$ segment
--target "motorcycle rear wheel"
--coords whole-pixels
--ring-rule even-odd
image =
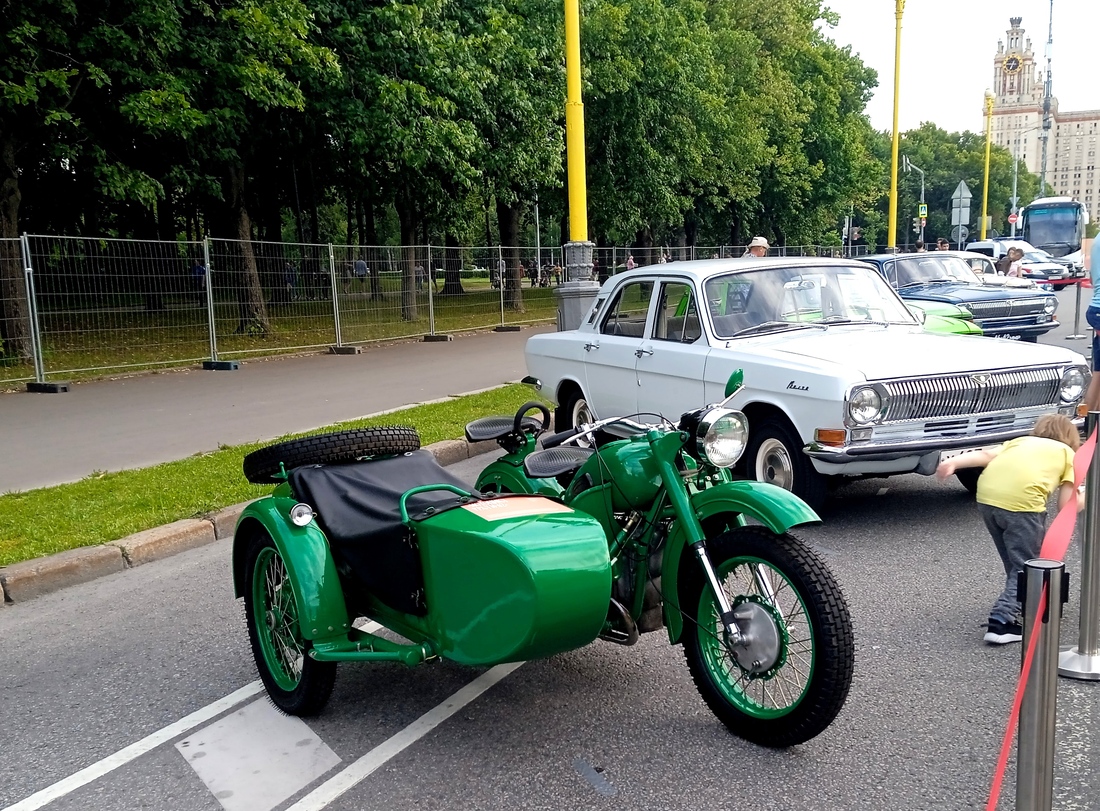
[[[273,703],[286,714],[298,716],[315,715],[323,709],[335,686],[336,662],[316,662],[308,654],[309,643],[300,635],[299,608],[288,574],[286,564],[274,543],[266,534],[259,534],[253,539],[246,558],[245,612],[249,639],[260,677]]]
[[[699,566],[692,566],[681,603],[688,619],[683,638],[686,660],[698,691],[716,716],[737,736],[767,747],[785,747],[805,742],[822,732],[836,718],[849,692],[854,666],[854,641],[848,606],[831,572],[810,548],[790,534],[777,535],[762,526],[736,527],[706,542],[712,565],[732,607],[753,617],[746,627],[752,638],[776,642],[740,648],[741,664],[726,645],[717,601]]]

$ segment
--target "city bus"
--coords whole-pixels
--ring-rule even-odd
[[[1021,210],[1021,229],[1019,237],[1040,249],[1046,251],[1063,263],[1071,265],[1075,271],[1080,272],[1084,265],[1082,247],[1089,218],[1087,207],[1070,197],[1046,197],[1035,200]]]

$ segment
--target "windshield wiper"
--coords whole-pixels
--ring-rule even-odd
[[[826,325],[814,322],[791,322],[785,321],[774,320],[768,321],[740,330],[730,337],[738,337],[743,335],[766,331],[782,329],[795,329],[813,327],[823,329],[827,329]]]

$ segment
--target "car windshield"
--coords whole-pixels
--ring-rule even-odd
[[[940,282],[960,282],[968,284],[977,284],[981,283],[967,262],[957,257],[938,257],[931,253],[901,258],[896,261],[897,287],[912,286]]]
[[[1035,250],[1024,252],[1023,261],[1034,263],[1054,263],[1054,259],[1048,252]]]
[[[863,322],[917,324],[915,318],[877,272],[869,268],[834,265],[822,266],[766,268],[718,275],[705,281],[704,290],[716,336],[725,339],[773,331]]]

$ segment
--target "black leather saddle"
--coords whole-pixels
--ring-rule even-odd
[[[465,435],[467,440],[476,442],[481,441],[499,440],[513,433],[515,425],[514,417],[500,416],[489,416],[472,421],[465,426]],[[524,417],[521,424],[522,428],[529,431],[536,431],[542,429],[542,424],[540,420],[533,417]]]
[[[527,475],[536,478],[552,478],[572,473],[581,467],[596,450],[589,448],[570,446],[538,450],[533,452],[524,459],[524,469]]]

